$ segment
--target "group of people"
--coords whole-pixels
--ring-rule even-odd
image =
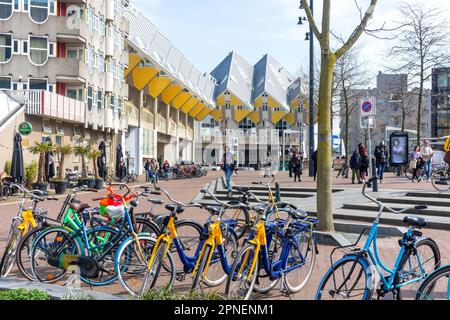
[[[301,182],[301,176],[303,173],[303,154],[296,150],[294,150],[289,152],[289,165],[288,163],[289,171],[289,176],[291,179],[293,175],[294,177],[294,182]]]
[[[165,160],[161,168],[159,163],[156,159],[152,158],[145,163],[144,168],[146,172],[146,181],[149,182],[154,183],[158,183],[159,180],[160,170],[163,174],[165,179],[167,180],[170,167],[168,160]]]
[[[412,182],[414,183],[422,181],[425,176],[428,182],[432,181],[431,180],[431,160],[434,152],[430,145],[428,140],[425,140],[423,146],[416,145],[413,152],[410,153],[409,158],[409,167],[413,174]]]
[[[366,182],[368,176],[368,172],[370,161],[366,148],[364,144],[360,143],[353,153],[350,159],[350,163],[349,164],[352,171],[352,184],[356,184],[355,179],[356,178],[359,184]],[[384,145],[383,142],[380,146]]]

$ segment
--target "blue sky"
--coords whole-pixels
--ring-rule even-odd
[[[303,40],[308,29],[307,25],[299,26],[297,22],[299,16],[304,16],[303,10],[298,10],[299,0],[228,0],[224,1],[210,0],[131,0],[132,4],[143,12],[177,48],[203,72],[210,72],[233,48],[253,65],[267,52],[271,54],[294,74],[300,66],[308,63],[309,55],[308,42]],[[337,34],[347,38],[359,21],[359,16],[354,0],[335,0],[332,4],[332,27]],[[380,40],[364,35],[361,40],[362,49],[361,55],[368,64],[370,71],[374,78],[379,70],[383,71],[384,53],[391,44],[389,41]],[[385,22],[398,20],[397,8],[400,1],[392,0],[380,0],[371,24],[373,28],[381,26]],[[442,7],[449,17],[449,1],[427,0],[428,5]],[[315,0],[316,13],[321,13],[321,0]],[[366,8],[370,0],[357,0],[361,7]]]

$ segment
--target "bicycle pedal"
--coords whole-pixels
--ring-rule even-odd
[[[186,274],[184,273],[178,273],[180,274],[176,274],[176,281],[180,282],[184,282],[185,278],[186,278]]]

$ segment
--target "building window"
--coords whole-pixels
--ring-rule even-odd
[[[97,95],[97,102],[98,112],[100,113],[103,109],[103,94],[102,90],[98,90]]]
[[[268,104],[267,103],[263,103],[262,107],[263,111],[268,111]]]
[[[94,49],[93,47],[89,47],[87,57],[87,61],[88,67],[90,74],[92,74],[94,70],[93,71],[95,60],[95,54]]]
[[[13,11],[12,0],[0,0],[0,20],[5,20],[9,19],[12,15]]]
[[[64,126],[62,122],[56,122],[56,134],[64,136]]]
[[[80,137],[81,135],[81,131],[79,126],[75,125],[74,125],[73,129],[73,133],[74,137]]]
[[[73,147],[74,149],[79,146],[80,146],[80,138],[74,137],[73,140]],[[80,157],[78,156],[74,153],[73,154],[72,158],[73,162],[78,163],[80,161]]]
[[[41,66],[45,64],[47,62],[48,58],[48,51],[49,47],[48,42],[48,38],[46,37],[34,36],[30,36],[29,39],[29,58],[31,62],[32,63],[37,66]]]
[[[54,42],[50,42],[49,45],[49,56],[52,57],[56,57],[56,43]]]
[[[95,29],[95,20],[94,9],[90,6],[89,5],[88,14],[88,22],[89,30],[91,34],[92,35]]]
[[[52,133],[51,123],[49,119],[44,119],[42,120],[43,132]]]
[[[10,61],[12,57],[12,35],[10,34],[0,34],[0,63],[6,63]]]
[[[63,143],[63,136],[59,135],[58,134],[55,138],[55,143],[58,145],[62,145]]]
[[[112,95],[110,97],[110,108],[113,110],[115,110],[115,97],[116,96]]]
[[[22,45],[22,54],[28,54],[28,40],[23,40]]]
[[[29,89],[32,90],[47,90],[48,88],[47,83],[47,79],[37,79],[29,78]]]
[[[91,85],[89,85],[87,89],[87,97],[88,111],[91,112],[92,112],[93,106],[94,94],[93,90],[93,86]]]
[[[29,14],[31,19],[35,22],[41,24],[47,21],[47,20],[49,16],[49,0],[31,0],[30,3],[30,7]]]
[[[11,88],[12,81],[11,77],[0,77],[0,89],[3,89],[10,90]]]
[[[16,54],[20,54],[20,40],[14,39],[13,40],[13,53]]]
[[[117,99],[118,109],[118,114],[120,120],[122,118],[123,104],[123,98],[119,98]]]

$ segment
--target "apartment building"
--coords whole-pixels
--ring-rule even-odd
[[[450,136],[450,68],[446,67],[436,68],[432,70],[432,133],[433,137],[441,137]]]
[[[288,153],[290,149],[301,149],[300,144],[304,137],[303,118],[303,106],[304,98],[301,94],[300,87],[300,79],[297,79],[269,54],[264,55],[254,66],[250,64],[236,52],[232,51],[211,73],[218,83],[214,95],[216,102],[216,108],[199,125],[196,151],[198,159],[208,162],[212,160],[219,162],[224,146],[229,146],[237,156],[237,161],[241,167],[255,167],[264,160],[268,151],[275,157]]]
[[[24,105],[24,115],[9,125],[17,127],[17,121],[24,120],[32,124],[33,133],[22,140],[24,148],[36,141],[50,137],[53,143],[79,145],[85,144],[97,145],[102,141],[107,142],[108,163],[112,168],[114,149],[116,145],[124,142],[125,133],[128,129],[127,120],[124,116],[125,102],[128,98],[128,87],[124,78],[124,72],[128,65],[128,52],[125,46],[125,40],[129,32],[129,24],[123,14],[126,4],[125,0],[42,0],[38,1],[22,0],[1,0],[0,5],[0,88],[17,101]],[[67,167],[81,167],[80,160],[74,156],[67,163]],[[0,153],[1,163],[10,158],[10,153]],[[27,163],[32,157],[25,149],[24,157]]]

